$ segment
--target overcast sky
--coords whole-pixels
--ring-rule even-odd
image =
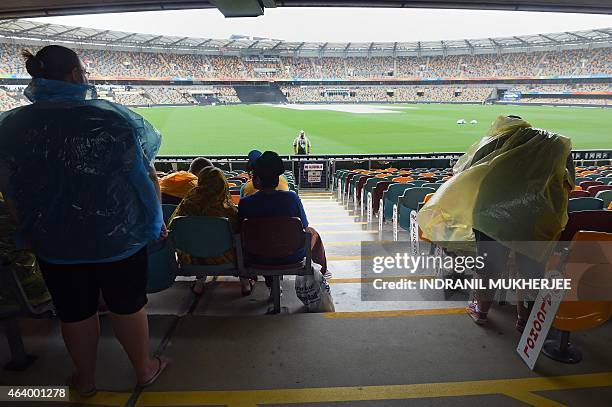
[[[293,41],[346,42],[376,42],[443,40],[507,36],[612,27],[612,16],[601,15],[497,11],[474,11],[407,9],[302,8],[282,8],[266,9],[264,16],[253,18],[225,19],[218,10],[197,10],[112,14],[41,18],[36,20],[45,22],[133,32],[213,38],[228,38],[233,34],[255,36]]]

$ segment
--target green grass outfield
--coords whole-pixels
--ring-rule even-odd
[[[295,110],[263,105],[141,108],[136,110],[154,124],[164,136],[160,154],[179,155],[246,154],[250,149],[274,150],[282,154],[290,154],[292,142],[300,129],[305,129],[313,145],[313,154],[374,153],[399,153],[465,151],[467,147],[484,135],[491,122],[500,114],[518,114],[536,126],[558,132],[571,138],[575,149],[612,149],[612,110],[600,108],[567,108],[563,107],[454,105],[426,105],[392,105],[393,109],[399,112],[386,114],[375,113],[359,114],[325,110]],[[479,124],[458,126],[456,122],[460,117],[469,122],[475,118]]]

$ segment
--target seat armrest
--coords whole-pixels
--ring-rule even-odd
[[[13,267],[9,265],[5,265],[0,267],[6,268],[6,275],[8,275],[9,283],[14,295],[18,302],[22,310],[26,312],[29,316],[37,318],[49,316],[52,314],[54,309],[51,300],[35,307],[31,305],[26,293]]]

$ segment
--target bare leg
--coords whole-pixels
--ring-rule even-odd
[[[111,322],[116,336],[127,354],[134,368],[137,378],[138,383],[145,383],[157,373],[159,369],[164,369],[168,361],[162,360],[160,366],[160,361],[155,358],[151,358],[149,352],[149,334],[148,321],[146,312],[143,307],[141,310],[133,314],[123,315],[112,313],[110,315]]]
[[[312,260],[317,264],[321,265],[321,271],[324,275],[327,270],[327,261],[324,247],[320,236],[316,230],[311,227],[309,227],[305,230],[311,234]]]
[[[71,379],[73,387],[80,391],[88,391],[95,388],[95,377],[98,341],[99,341],[100,329],[98,315],[97,313],[92,316],[79,322],[61,323],[61,329],[65,345],[75,366],[75,371]]]

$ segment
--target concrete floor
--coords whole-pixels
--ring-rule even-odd
[[[150,296],[148,306],[151,335],[151,352],[168,356],[173,362],[153,386],[142,393],[133,389],[134,377],[127,358],[114,338],[107,320],[103,316],[98,368],[98,395],[88,400],[73,399],[69,406],[201,406],[226,405],[231,407],[278,406],[390,407],[403,406],[541,406],[612,406],[612,324],[608,323],[591,331],[572,334],[572,342],[584,352],[584,361],[575,365],[564,365],[541,356],[533,372],[528,369],[514,351],[520,336],[514,329],[514,311],[512,306],[497,307],[491,312],[489,324],[484,327],[475,326],[463,311],[465,301],[361,301],[361,241],[393,240],[390,224],[379,234],[376,223],[367,225],[326,193],[301,193],[311,224],[322,234],[333,275],[330,282],[337,313],[307,315],[296,296],[291,277],[283,281],[282,315],[267,315],[267,290],[261,281],[251,296],[242,298],[237,279],[220,278],[207,284],[204,295],[198,298],[191,293],[188,281],[177,282],[170,290]],[[0,371],[0,385],[61,385],[71,370],[71,364],[62,342],[57,320],[26,320],[22,322],[27,351],[38,356],[36,363],[26,372],[17,373]],[[4,341],[0,341],[0,366],[8,361],[8,350]],[[41,405],[21,402],[18,406]],[[405,232],[399,239],[407,239]]]

